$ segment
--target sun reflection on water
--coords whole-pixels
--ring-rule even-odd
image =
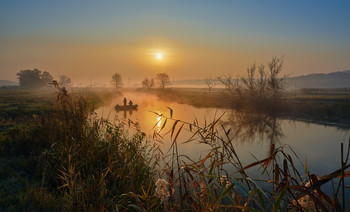
[[[158,130],[162,129],[161,128],[162,122],[162,116],[158,115],[157,118],[157,123],[156,121],[157,125]]]

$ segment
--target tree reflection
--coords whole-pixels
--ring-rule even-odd
[[[271,145],[281,142],[281,140],[284,135],[282,131],[281,124],[281,120],[277,119],[276,114],[271,114],[248,112],[244,112],[246,113],[233,111],[227,115],[227,120],[224,124],[230,126],[231,130],[230,131],[230,137],[240,142],[252,142],[258,140],[270,142]]]

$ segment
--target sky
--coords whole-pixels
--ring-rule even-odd
[[[119,0],[84,1],[22,0],[0,1],[0,79],[17,81],[16,73],[21,70],[37,68],[42,71],[48,71],[56,78],[61,75],[68,75],[76,85],[84,83],[93,84],[109,84],[114,73],[119,73],[125,81],[137,82],[146,77],[152,77],[159,73],[166,72],[172,80],[216,77],[227,74],[236,75],[243,75],[249,65],[267,63],[273,56],[284,57],[283,75],[296,76],[312,73],[325,73],[350,69],[350,1],[268,0],[247,0],[243,1],[229,0],[212,1],[206,0]],[[161,59],[156,58],[161,53]]]

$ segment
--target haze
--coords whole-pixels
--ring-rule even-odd
[[[211,77],[226,74],[243,74],[249,64],[266,62],[274,56],[284,55],[285,60],[283,73],[292,76],[313,73],[324,73],[349,69],[350,65],[350,26],[350,1],[220,1],[118,1],[13,1],[0,1],[0,79],[16,81],[16,73],[21,70],[37,68],[51,73],[55,77],[65,74],[71,77],[74,84],[94,83],[107,85],[114,73],[120,73],[124,80],[129,79],[136,82],[161,72],[168,73],[172,80]],[[157,58],[157,54],[162,54],[161,59]]]

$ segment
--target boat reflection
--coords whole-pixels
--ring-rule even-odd
[[[129,117],[131,117],[133,113],[133,111],[137,111],[138,110],[138,106],[137,104],[135,105],[123,105],[125,106],[119,105],[117,104],[114,108],[116,112],[120,112],[123,111],[123,118],[126,119],[127,119],[127,113],[129,113]]]
[[[130,110],[126,111],[128,110],[123,110],[123,118],[126,119],[128,118],[127,114],[129,114],[129,117],[131,117],[133,113],[133,110]],[[119,112],[118,110],[117,112]],[[136,110],[137,112],[137,109]]]

